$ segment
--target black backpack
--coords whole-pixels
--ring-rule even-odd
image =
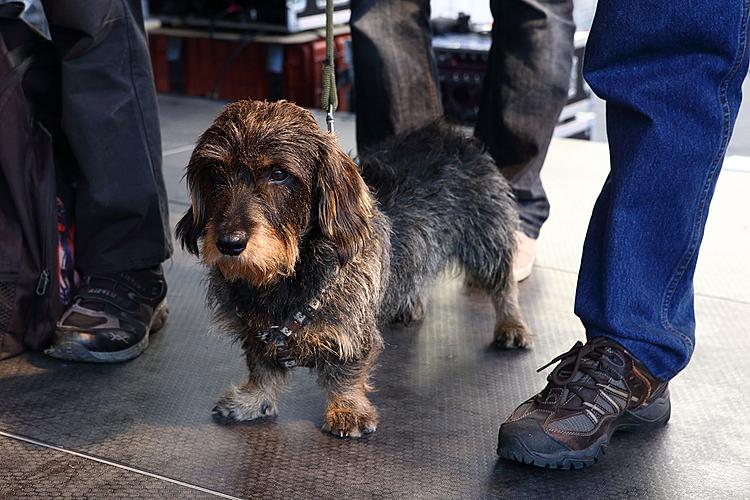
[[[25,78],[37,60],[37,44],[25,44],[8,51],[0,35],[0,359],[11,357],[27,349],[43,349],[50,343],[56,321],[61,312],[59,263],[58,202],[52,136],[36,117],[25,90]]]

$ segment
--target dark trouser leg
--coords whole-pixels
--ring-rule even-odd
[[[441,117],[443,113],[437,82],[436,69],[432,56],[431,37],[429,26],[429,0],[353,0],[351,24],[355,78],[355,92],[357,144],[360,151],[394,134],[423,125]]]
[[[79,166],[76,178],[76,264],[84,274],[110,272],[154,266],[168,258],[172,251],[167,201],[161,169],[161,147],[157,105],[139,1],[109,0],[44,0],[44,8],[50,23],[54,43],[62,61],[62,126]]]
[[[540,179],[540,173],[557,119],[567,99],[572,63],[574,26],[572,20],[572,0],[565,0],[557,2],[542,0],[492,0],[491,5],[494,21],[488,67],[483,86],[482,97],[475,133],[485,144],[503,173],[508,178],[517,197],[522,228],[529,237],[537,238],[541,227],[549,215],[549,204]]]
[[[741,86],[748,69],[748,0],[719,0],[687,5],[681,2],[629,2],[621,0],[600,0],[589,40],[584,73],[593,90],[607,102],[607,125],[612,169],[595,206],[585,242],[578,283],[575,309],[590,337],[607,336],[619,342],[648,367],[654,376],[667,381],[687,365],[693,351],[695,335],[693,276],[710,203],[740,103]]]

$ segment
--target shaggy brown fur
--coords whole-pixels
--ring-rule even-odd
[[[434,224],[422,227],[385,203],[386,214],[378,206],[356,165],[336,144],[335,137],[320,130],[309,112],[290,103],[241,101],[229,105],[199,140],[185,173],[193,204],[178,225],[177,234],[184,247],[198,255],[209,270],[208,301],[221,328],[237,336],[245,352],[249,372],[248,383],[230,389],[218,402],[213,413],[225,421],[248,420],[276,414],[277,397],[288,378],[288,370],[275,363],[275,347],[257,338],[256,333],[283,322],[326,289],[321,306],[312,323],[289,340],[296,363],[317,370],[320,382],[329,392],[323,428],[337,436],[357,437],[376,429],[379,414],[367,398],[369,378],[382,345],[378,324],[396,319],[407,322],[420,317],[424,309],[423,285],[451,260],[463,266],[494,297],[497,310],[496,345],[509,347],[528,346],[530,339],[517,307],[515,284],[509,276],[513,250],[512,233],[517,223],[508,189],[494,165],[487,166],[483,155],[475,168],[481,188],[492,192],[487,196],[468,193],[467,210],[487,215],[488,230],[479,221],[473,222],[489,242],[474,247],[459,238],[480,238],[455,216],[434,215]],[[424,182],[446,183],[449,189],[460,182],[448,171]],[[384,171],[370,170],[373,187],[384,191]],[[438,131],[461,148],[466,140],[441,127]],[[432,212],[439,208],[436,201],[419,200]],[[432,230],[457,237],[450,241],[441,241]],[[481,150],[467,149],[473,161]],[[464,225],[456,229],[440,228],[443,224]],[[447,153],[454,163],[460,153]],[[425,219],[417,206],[413,214]],[[427,159],[417,154],[413,162]],[[421,251],[409,247],[416,241]]]

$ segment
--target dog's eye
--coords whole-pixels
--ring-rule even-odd
[[[209,181],[215,184],[220,184],[223,179],[222,173],[217,169],[216,168],[212,168],[207,171],[207,177]]]
[[[274,169],[271,175],[271,181],[276,182],[281,182],[288,178],[288,173],[282,169]]]

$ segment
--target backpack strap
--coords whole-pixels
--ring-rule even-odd
[[[9,89],[19,86],[24,76],[36,59],[34,50],[37,45],[36,43],[30,43],[21,45],[10,51],[5,52],[5,64],[0,64],[0,110],[8,98]],[[0,49],[4,49],[4,46],[0,46]]]

